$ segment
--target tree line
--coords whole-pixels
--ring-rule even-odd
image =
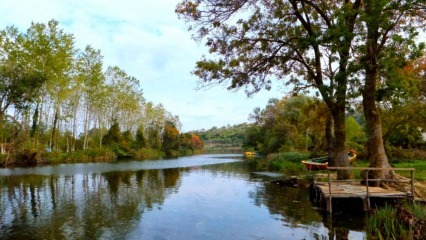
[[[83,49],[76,48],[74,36],[60,29],[58,21],[52,20],[47,23],[34,23],[23,33],[13,26],[9,26],[0,31],[0,139],[3,161],[14,158],[12,151],[21,152],[25,149],[33,151],[70,152],[81,150],[110,148],[119,156],[128,156],[141,149],[152,149],[172,155],[181,148],[192,150],[201,147],[198,136],[179,133],[180,123],[179,118],[168,111],[160,104],[156,105],[144,99],[139,80],[127,74],[124,70],[117,66],[104,67],[101,51],[88,45]]]
[[[314,157],[326,154],[327,144],[325,136],[327,123],[327,107],[321,99],[305,95],[299,95],[270,100],[264,108],[255,108],[249,118],[253,123],[248,125],[244,137],[244,149],[259,151],[264,154],[295,151],[302,152],[308,152]],[[426,146],[426,139],[422,137],[425,132],[426,113],[424,104],[413,105],[414,95],[410,94],[403,102],[395,105],[391,108],[386,104],[381,105],[380,111],[383,116],[383,127],[384,133],[383,138],[388,155],[398,158],[404,157],[401,152],[412,150],[424,150]],[[347,110],[345,119],[346,133],[346,148],[355,150],[362,156],[366,156],[365,146],[367,141],[366,122],[362,112],[361,103],[353,103],[353,107]],[[426,157],[419,154],[417,157]]]
[[[236,152],[240,153],[244,149],[242,149],[246,131],[250,124],[246,123],[242,123],[240,124],[223,126],[221,127],[213,127],[209,129],[204,129],[193,131],[200,137],[204,144],[204,151],[209,152]]]

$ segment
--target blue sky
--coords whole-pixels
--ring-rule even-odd
[[[217,86],[209,89],[196,91],[197,83],[197,77],[191,74],[197,60],[208,53],[203,44],[193,41],[185,23],[177,18],[174,9],[179,0],[160,0],[156,1],[148,0],[50,0],[2,0],[0,4],[0,29],[13,25],[23,32],[30,27],[31,22],[47,23],[51,19],[57,20],[64,31],[75,36],[76,47],[83,49],[89,44],[96,49],[100,49],[104,57],[104,66],[118,66],[128,74],[140,80],[145,98],[157,104],[161,103],[171,113],[179,116],[182,123],[182,131],[187,131],[199,129],[208,129],[214,126],[220,127],[229,124],[236,124],[248,121],[248,116],[255,107],[265,107],[269,98],[284,96],[283,87],[275,85],[271,91],[263,90],[252,97],[247,98],[243,90],[231,92],[227,90],[225,86]]]

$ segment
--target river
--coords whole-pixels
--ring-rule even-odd
[[[27,168],[0,169],[0,239],[159,239],[203,239],[366,239],[364,227],[365,218],[361,216],[355,217],[341,213],[336,213],[331,217],[311,205],[306,187],[282,187],[272,182],[274,175],[254,173],[248,164],[238,155],[201,155],[168,160],[142,161],[120,161],[112,163],[65,164]]]

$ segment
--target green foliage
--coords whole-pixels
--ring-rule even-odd
[[[111,161],[116,159],[114,152],[107,148],[102,149],[92,149],[75,151],[70,153],[58,152],[60,151],[44,152],[42,153],[41,157],[44,163],[52,163],[50,164],[57,163],[70,162],[74,163],[89,162],[98,162]]]
[[[178,155],[183,156],[189,156],[194,154],[194,151],[190,149],[186,148],[180,150],[180,154]]]
[[[416,218],[426,220],[426,209],[424,205],[420,203],[421,204],[418,204],[414,203],[416,204],[411,204],[405,207],[416,217]]]
[[[203,130],[205,129],[193,132],[199,136],[199,140],[204,147],[207,151],[217,149],[223,151],[241,151],[241,146],[243,145],[244,137],[246,130],[250,125],[246,123],[230,126],[214,127],[208,130]]]
[[[183,0],[176,6],[176,13],[187,22],[196,39],[204,40],[210,55],[197,62],[194,74],[198,76],[202,86],[210,86],[216,84],[227,84],[229,89],[244,88],[249,95],[272,87],[272,81],[281,80],[285,85],[293,87],[293,93],[314,90],[321,96],[329,111],[321,111],[325,115],[331,114],[334,122],[334,131],[327,131],[326,137],[330,147],[341,151],[346,147],[344,129],[345,108],[349,99],[362,94],[368,134],[368,150],[372,166],[383,166],[387,164],[385,155],[376,153],[383,151],[382,137],[377,137],[381,130],[380,113],[376,106],[376,101],[391,95],[397,96],[403,93],[397,71],[410,60],[421,55],[424,48],[424,43],[418,44],[419,29],[424,29],[425,12],[418,10],[426,7],[424,0],[403,1],[389,0],[314,1],[230,1],[226,3],[221,0]],[[289,144],[299,149],[303,142],[299,132],[291,128],[295,124],[290,122],[290,127],[286,124],[273,124],[281,130],[263,131],[266,136],[261,145],[264,152],[272,152],[278,149],[290,149]],[[339,159],[332,159],[338,164],[348,164]],[[318,142],[325,138],[313,137]],[[320,145],[315,143],[313,149]]]
[[[187,156],[187,155],[191,155],[195,153],[201,153],[204,145],[199,136],[195,133],[181,133],[179,139],[179,149],[180,155]]]
[[[355,118],[351,116],[350,116],[346,118],[346,132],[347,146],[350,148],[358,149],[362,149],[366,141],[366,135],[361,125],[357,122]]]
[[[100,51],[88,45],[83,50],[74,48],[74,35],[62,31],[57,20],[52,20],[47,23],[32,23],[25,33],[21,33],[14,27],[7,27],[0,32],[0,97],[2,103],[0,107],[0,136],[4,142],[13,143],[17,152],[27,149],[53,149],[53,153],[45,153],[51,156],[52,161],[65,161],[69,157],[66,153],[101,148],[112,149],[118,157],[131,156],[133,151],[142,148],[151,147],[160,150],[162,146],[162,135],[166,121],[172,121],[176,126],[180,126],[179,118],[166,111],[163,106],[145,102],[139,80],[129,75],[117,66],[108,66],[103,73],[103,57]],[[11,108],[15,109],[13,126],[18,126],[18,138],[11,136],[16,134],[9,121],[3,122],[6,112]],[[120,129],[130,130],[122,133]]]
[[[327,112],[326,108],[322,102],[315,98],[300,95],[292,97],[284,97],[282,100],[274,99],[269,100],[268,104],[264,109],[256,108],[250,118],[256,121],[247,129],[246,134],[245,147],[249,148],[253,148],[264,153],[281,152],[297,150],[298,151],[305,151],[310,150],[314,152],[322,151],[325,147],[324,137],[325,129],[325,124]]]
[[[397,209],[386,204],[384,207],[378,209],[368,218],[367,225],[367,234],[370,239],[411,239],[413,235],[413,230],[408,223],[401,222],[397,215]],[[411,203],[407,203],[399,207],[401,207],[411,213],[416,219],[426,220],[426,208],[421,204]]]
[[[149,144],[147,144],[148,147],[156,149],[161,149],[161,142],[159,130],[157,127],[152,126],[148,128],[148,134]]]
[[[408,237],[409,230],[400,223],[396,215],[396,209],[386,204],[384,207],[377,210],[373,213],[373,215],[368,218],[367,229],[367,234],[369,237],[369,239],[401,239],[400,237],[406,236]]]
[[[292,175],[299,174],[305,170],[305,167],[301,163],[300,161],[308,158],[309,157],[309,153],[292,152],[285,152],[283,153],[273,154],[269,157],[270,159],[269,166],[270,170],[282,172],[286,174],[287,175]]]
[[[103,144],[109,146],[116,144],[120,142],[122,138],[122,136],[118,122],[114,122],[111,126],[106,135],[104,136],[103,140]]]
[[[137,150],[138,149],[146,147],[146,141],[143,129],[144,128],[140,127],[137,130],[134,145],[134,146]]]
[[[166,154],[168,156],[172,156],[174,157],[178,156],[179,144],[179,132],[175,125],[171,122],[166,122],[166,124],[164,128],[164,132],[162,138],[162,149]]]
[[[19,33],[17,29],[13,27],[7,27],[6,29],[0,32],[0,48],[2,53],[0,56],[0,98],[2,99],[2,103],[0,106],[0,117],[7,111],[7,109],[13,106],[15,109],[22,110],[29,106],[38,96],[41,88],[47,79],[45,74],[37,69],[33,69],[25,63],[28,59],[25,55],[25,48],[26,46],[23,35]]]
[[[132,138],[130,132],[121,133],[120,128],[117,122],[114,122],[114,123],[110,128],[108,132],[103,139],[103,144],[113,150],[116,155],[118,158],[125,157],[129,157],[132,155],[130,147],[130,143],[132,142]]]
[[[143,160],[148,159],[158,159],[164,156],[165,155],[164,152],[161,151],[157,149],[147,148],[143,148],[136,151],[135,154],[134,158],[137,159]]]

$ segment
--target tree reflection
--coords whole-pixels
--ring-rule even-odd
[[[359,231],[363,231],[365,224],[365,219],[362,214],[354,214],[352,213],[346,214],[342,212],[330,215],[313,207],[309,199],[309,191],[305,186],[308,184],[301,182],[297,188],[280,186],[270,181],[265,181],[266,184],[258,185],[255,191],[250,194],[257,206],[263,205],[267,206],[271,214],[281,214],[284,225],[288,225],[293,228],[301,227],[302,228],[309,228],[311,234],[310,238],[315,239],[348,239],[351,230]],[[256,181],[256,177],[252,176],[252,181]]]
[[[179,169],[169,169],[167,170],[150,170],[110,172],[99,174],[67,176],[57,176],[27,175],[0,177],[0,234],[3,239],[116,239],[123,236],[141,219],[144,212],[156,206],[160,206],[169,195],[175,192],[180,176]]]
[[[283,187],[266,180],[265,184],[258,186],[253,195],[256,204],[259,205],[263,204],[267,206],[269,210],[272,214],[281,214],[287,223],[294,227],[301,224],[310,224],[314,222],[322,222],[321,215],[313,209],[309,200],[308,191],[303,187],[294,188],[292,187]]]
[[[70,175],[15,175],[0,177],[0,239],[123,239],[127,238],[136,239],[139,235],[151,231],[147,236],[161,237],[176,233],[180,236],[198,236],[192,239],[202,239],[201,236],[234,236],[241,230],[240,240],[245,236],[281,236],[289,233],[304,239],[344,239],[352,228],[339,224],[351,219],[344,215],[335,215],[331,220],[312,207],[306,188],[298,188],[282,187],[272,183],[270,178],[250,174],[249,166],[243,162],[234,163],[154,170],[125,170],[117,171],[110,169],[101,173],[90,173]],[[180,196],[170,197],[179,192]],[[163,205],[167,198],[169,204]],[[166,217],[171,221],[162,221]],[[162,233],[166,229],[170,232]]]

